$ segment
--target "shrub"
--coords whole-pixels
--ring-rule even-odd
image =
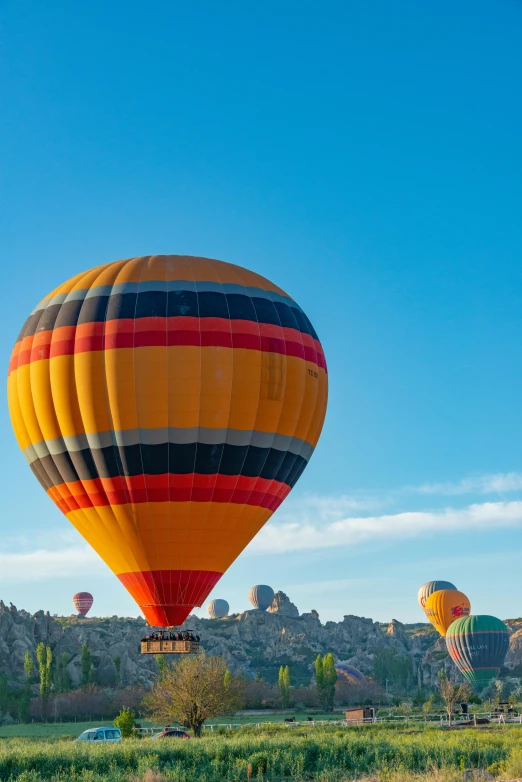
[[[136,715],[134,711],[124,706],[114,721],[114,726],[120,728],[123,738],[129,738],[134,735],[134,724]]]

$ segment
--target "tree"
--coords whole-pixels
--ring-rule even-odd
[[[70,688],[70,679],[67,667],[67,655],[64,651],[61,656],[56,659],[54,675],[54,691],[57,693],[62,693],[67,692]]]
[[[337,679],[337,673],[335,669],[334,658],[332,654],[328,653],[323,659],[323,667],[324,687],[326,706],[327,708],[332,709],[333,707],[335,690],[335,686]]]
[[[32,657],[28,649],[25,653],[24,662],[24,669],[26,676],[26,683],[29,684],[31,680],[35,670],[35,665]]]
[[[174,721],[193,729],[195,737],[199,737],[205,720],[233,712],[240,708],[244,701],[244,692],[245,686],[242,676],[230,674],[225,682],[227,667],[225,660],[220,657],[208,657],[203,651],[198,654],[184,657],[176,666],[168,668],[161,672],[153,685],[149,694],[144,701],[144,705],[154,720],[166,724]]]
[[[24,658],[25,684],[24,688],[19,698],[18,709],[18,715],[21,722],[28,722],[30,714],[31,688],[31,680],[33,677],[35,669],[35,664],[29,650],[26,650]]]
[[[425,717],[429,715],[433,712],[434,700],[435,697],[433,693],[431,693],[428,699],[424,703],[422,707],[422,711]]]
[[[405,702],[401,703],[397,709],[398,714],[403,715],[401,716],[407,717],[411,714],[413,709],[411,703]]]
[[[42,718],[47,722],[48,710],[48,706],[51,687],[51,674],[52,650],[41,641],[38,645],[36,652],[39,669],[40,685],[40,695],[42,707]]]
[[[118,727],[121,731],[123,738],[128,738],[134,736],[134,724],[136,715],[134,711],[127,707],[123,707],[113,723],[115,727]]]
[[[445,707],[448,717],[448,725],[451,726],[451,717],[456,703],[464,702],[468,699],[470,691],[467,684],[454,685],[450,682],[444,669],[441,669],[438,673],[438,688],[443,701],[444,701]]]
[[[70,676],[67,667],[67,656],[66,652],[63,652],[62,655],[61,672],[62,670],[61,683],[61,692],[66,692],[70,690],[71,686]]]
[[[86,643],[84,642],[81,649],[81,665],[82,685],[87,685],[90,681],[91,672],[92,664],[92,660],[90,652]]]
[[[322,691],[324,684],[323,659],[320,654],[316,657],[315,666],[315,675],[317,690]]]
[[[113,659],[116,671],[116,687],[119,687],[121,682],[121,659],[119,653]],[[156,655],[156,658],[164,656],[162,655]]]
[[[281,696],[283,708],[288,708],[290,701],[290,673],[288,665],[287,667],[280,666],[278,678],[278,686]]]
[[[495,695],[493,701],[495,706],[497,707],[499,706],[503,696],[503,692],[504,686],[501,680],[498,679],[494,681]]]
[[[53,692],[57,693],[61,692],[61,680],[62,676],[61,665],[61,657],[57,657],[55,663],[54,673],[53,680]]]
[[[160,675],[167,669],[170,667],[170,663],[165,655],[161,654],[156,654],[155,658],[157,662]]]
[[[286,666],[284,672],[284,684],[285,690],[286,706],[290,706],[290,688],[291,684],[290,671],[289,666]]]
[[[18,703],[18,717],[21,723],[25,723],[29,722],[31,693],[29,688],[25,687],[21,692],[19,696]]]
[[[9,687],[7,677],[4,671],[0,671],[0,714],[2,715],[7,714],[8,710],[9,696]]]
[[[316,686],[319,694],[319,698],[324,708],[330,709],[333,708],[335,690],[335,686],[337,679],[333,655],[329,653],[322,658],[319,654],[315,661],[316,679]]]
[[[399,656],[393,647],[378,648],[374,653],[374,669],[373,674],[377,682],[382,685],[386,685],[386,680],[401,687],[408,688],[412,678],[413,666],[412,660],[409,655],[403,656]]]

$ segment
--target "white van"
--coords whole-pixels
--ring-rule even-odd
[[[93,728],[85,731],[74,741],[77,742],[91,741],[102,742],[121,742],[122,738],[121,729],[114,727],[101,727],[99,728]]]

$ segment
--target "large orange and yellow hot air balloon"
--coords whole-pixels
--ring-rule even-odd
[[[109,263],[76,276],[45,297],[26,321],[12,354],[8,380],[10,413],[17,439],[33,472],[54,502],[117,575],[153,625],[168,626],[181,624],[194,606],[201,606],[219,579],[289,493],[309,461],[323,426],[327,397],[327,376],[323,349],[307,316],[285,292],[259,275],[222,261],[182,256],[150,256]]]
[[[441,635],[445,636],[448,629],[452,622],[459,618],[470,615],[470,602],[466,595],[458,590],[454,589],[443,589],[432,593],[427,599],[425,605],[426,614],[430,622]]]

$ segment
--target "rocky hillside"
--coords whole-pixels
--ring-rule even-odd
[[[382,650],[394,650],[397,657],[411,659],[410,683],[415,686],[419,680],[425,685],[435,685],[438,670],[444,665],[452,677],[456,671],[447,654],[444,640],[427,624],[404,625],[394,619],[387,625],[366,618],[348,615],[341,621],[322,624],[316,611],[300,614],[297,608],[283,592],[278,592],[268,613],[252,610],[217,620],[189,617],[185,626],[201,635],[203,648],[210,654],[224,656],[232,669],[242,668],[248,676],[260,672],[267,681],[276,681],[279,665],[290,665],[294,684],[309,683],[312,677],[314,661],[318,653],[332,652],[337,661],[349,662],[366,674],[371,674]],[[81,680],[81,648],[84,641],[90,649],[98,683],[111,686],[116,680],[115,657],[120,659],[120,681],[124,686],[140,682],[148,686],[157,670],[155,657],[139,655],[139,642],[146,629],[145,620],[136,618],[86,619],[53,617],[47,612],[40,611],[33,615],[12,605],[7,607],[0,600],[0,666],[13,684],[24,680],[24,657],[27,649],[36,661],[36,647],[41,640],[52,647],[54,659],[66,653],[71,682],[76,686]],[[513,674],[522,675],[522,620],[510,620],[511,642],[506,664]]]

